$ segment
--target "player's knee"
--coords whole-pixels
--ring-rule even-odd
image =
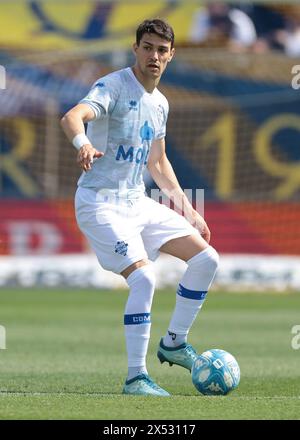
[[[192,267],[195,271],[200,272],[205,271],[205,273],[211,273],[213,276],[216,271],[218,267],[219,263],[219,255],[217,251],[211,246],[208,246],[206,249],[198,254],[191,258],[188,262],[189,267]]]
[[[153,267],[151,265],[147,264],[142,266],[141,266],[134,269],[126,279],[129,286],[132,287],[133,284],[142,284],[144,290],[150,291],[154,291],[155,288],[156,278]]]
[[[216,271],[219,265],[219,260],[220,258],[218,252],[211,246],[209,246],[209,264],[211,268],[214,272]]]
[[[151,290],[155,290],[156,278],[153,268],[148,265],[146,266],[144,266],[144,274],[143,273],[144,278],[144,282],[147,287]]]
[[[147,266],[147,267],[149,266],[150,267],[148,262],[146,261],[148,260],[140,260],[130,265],[120,273],[126,280],[131,274],[139,269],[139,268]]]

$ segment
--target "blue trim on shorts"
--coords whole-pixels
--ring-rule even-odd
[[[141,313],[137,314],[132,314],[124,315],[124,325],[133,325],[146,324],[150,324],[151,322],[151,314],[149,313]]]
[[[204,300],[207,294],[207,291],[198,291],[190,290],[184,287],[180,284],[179,285],[177,292],[178,295],[189,299],[200,300]]]

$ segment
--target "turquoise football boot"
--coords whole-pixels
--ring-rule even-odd
[[[123,394],[133,395],[156,396],[160,396],[165,397],[170,395],[169,393],[157,385],[149,376],[145,374],[141,374],[131,379],[126,381],[123,390]]]
[[[163,339],[161,339],[158,350],[157,355],[161,363],[168,362],[171,367],[174,364],[181,366],[191,371],[192,366],[198,355],[192,346],[186,343],[182,344],[177,347],[168,347],[163,344]]]

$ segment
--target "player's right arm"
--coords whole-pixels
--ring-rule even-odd
[[[179,209],[183,211],[186,218],[199,232],[209,244],[210,238],[210,231],[203,217],[195,210],[180,186],[172,166],[167,157],[165,149],[165,139],[162,138],[152,141],[151,150],[149,155],[147,167],[153,179],[157,185],[168,197],[172,197],[174,203]]]
[[[84,124],[94,119],[95,115],[93,110],[88,104],[80,103],[66,113],[61,120],[61,125],[67,137],[79,151],[78,152],[77,161],[83,170],[87,171],[91,169],[91,164],[94,158],[102,157],[105,154],[96,150],[85,135],[85,129]]]

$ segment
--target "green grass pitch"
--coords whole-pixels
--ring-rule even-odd
[[[252,419],[300,419],[300,351],[292,348],[292,327],[300,322],[300,294],[241,294],[225,292],[211,292],[191,331],[189,340],[200,353],[209,348],[222,348],[232,353],[237,359],[241,368],[241,381],[239,387],[226,397],[205,397],[200,395],[192,384],[189,372],[177,366],[161,365],[156,357],[156,350],[159,339],[166,331],[175,299],[175,291],[165,290],[156,292],[152,312],[152,327],[148,358],[148,371],[155,380],[173,395],[169,398],[126,396],[121,394],[127,370],[123,324],[123,311],[127,295],[126,291],[64,290],[30,290],[2,289],[0,293],[0,325],[5,326],[7,350],[0,350],[0,419],[57,419],[146,420]]]

